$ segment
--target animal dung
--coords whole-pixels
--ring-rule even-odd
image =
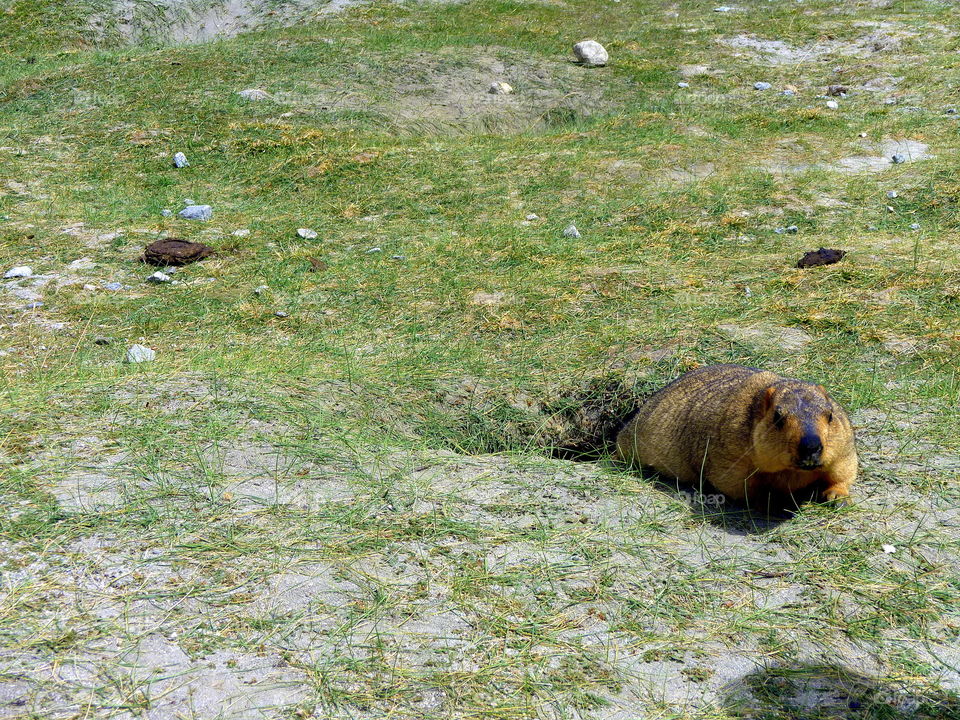
[[[832,264],[839,262],[846,254],[846,251],[835,249],[827,249],[822,247],[815,251],[809,251],[797,262],[797,267],[802,269]]]
[[[166,238],[152,243],[146,247],[140,259],[145,263],[161,267],[186,265],[203,259],[214,254],[214,249],[206,245],[177,238]]]

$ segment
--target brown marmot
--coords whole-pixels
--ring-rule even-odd
[[[848,497],[858,469],[853,428],[844,410],[821,386],[738,365],[712,365],[688,372],[647,399],[617,437],[616,456],[622,461],[649,467],[685,483],[701,486],[704,481],[733,499],[751,499],[772,491],[789,494],[819,482],[824,500],[831,501]]]

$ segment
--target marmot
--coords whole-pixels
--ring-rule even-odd
[[[617,437],[616,455],[620,460],[648,467],[686,483],[700,486],[705,481],[731,498],[748,500],[769,492],[792,493],[819,482],[826,502],[848,497],[858,469],[853,428],[844,410],[821,386],[738,365],[712,365],[688,372],[647,399]]]

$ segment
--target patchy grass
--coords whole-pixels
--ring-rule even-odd
[[[110,6],[18,0],[1,5],[0,90],[0,266],[31,265],[37,278],[1,281],[0,540],[2,544],[0,714],[13,717],[241,717],[674,718],[959,718],[957,512],[960,432],[957,115],[949,114],[957,66],[949,6],[933,3],[747,2],[724,14],[703,3],[525,4],[484,0],[452,5],[372,4],[280,27],[201,44],[132,43]],[[615,469],[602,459],[602,441],[637,399],[688,368],[716,361],[747,363],[822,382],[853,413],[864,465],[854,507],[807,507],[791,518],[767,518]],[[167,235],[208,242],[218,255],[172,274],[178,284],[151,286],[136,259],[145,243]],[[570,64],[569,45],[590,35],[607,45],[612,64],[592,70]],[[839,265],[798,271],[797,258],[820,245],[849,251]],[[215,208],[209,224],[162,216],[188,198]],[[149,367],[120,362],[133,341],[158,351]],[[905,164],[880,163],[890,147],[920,148]],[[833,111],[821,95],[834,83],[850,89]],[[255,86],[272,99],[249,103],[235,93]],[[183,23],[217,9],[204,3],[184,9]],[[551,458],[587,455],[598,444],[601,458],[589,464]],[[495,80],[510,82],[515,95],[488,95]],[[173,169],[172,152],[185,151],[191,167]]]

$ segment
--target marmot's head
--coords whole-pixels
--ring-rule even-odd
[[[849,435],[849,424],[843,411],[829,396],[822,386],[788,380],[774,383],[763,391],[759,400],[759,419],[753,427],[753,439],[758,468],[766,472],[776,472],[789,469],[814,470],[830,464],[839,449],[837,439]]]

